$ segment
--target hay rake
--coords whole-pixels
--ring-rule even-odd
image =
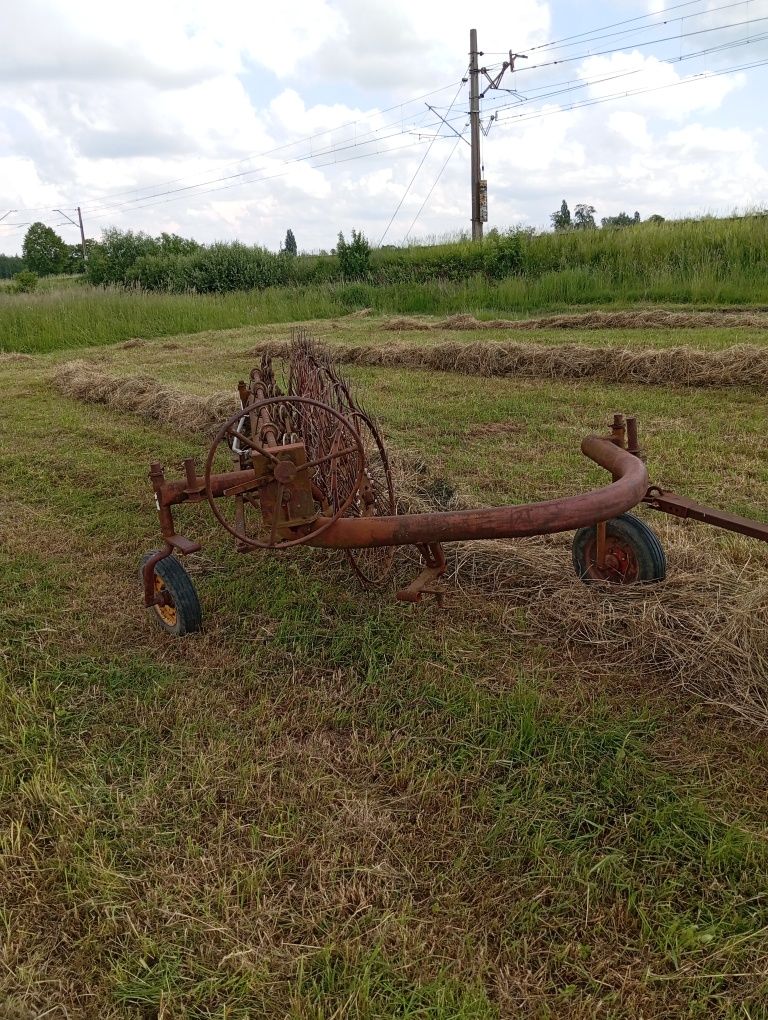
[[[381,585],[389,578],[398,546],[417,546],[423,567],[412,582],[397,592],[398,600],[416,603],[429,594],[442,601],[446,561],[442,544],[453,541],[510,538],[574,531],[573,560],[577,575],[587,583],[601,581],[616,584],[649,583],[665,579],[666,556],[654,531],[628,511],[642,503],[659,512],[697,520],[768,542],[768,525],[710,508],[651,485],[639,445],[636,419],[616,414],[608,436],[588,436],[581,444],[582,453],[612,475],[612,481],[604,487],[568,497],[530,504],[486,509],[398,514],[389,457],[374,419],[358,403],[331,360],[304,332],[297,332],[290,346],[286,389],[281,389],[268,356],[238,386],[240,408],[220,425],[208,452],[202,477],[198,475],[193,458],[184,460],[185,478],[168,481],[159,462],[149,468],[164,546],[144,556],[141,568],[145,603],[162,629],[178,635],[200,629],[203,618],[194,585],[174,553],[185,555],[199,551],[200,545],[176,533],[172,510],[173,505],[207,502],[216,520],[235,540],[237,551],[279,551],[303,545],[344,550],[355,575],[366,585]]]

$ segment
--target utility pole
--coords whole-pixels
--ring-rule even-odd
[[[477,48],[477,30],[470,29],[470,55],[469,74],[470,98],[471,156],[472,240],[483,240],[483,224],[488,218],[487,181],[482,178],[483,169],[480,148],[480,133],[487,135],[496,116],[492,115],[487,125],[483,127],[480,117],[480,99],[484,97],[489,90],[500,90],[516,94],[514,89],[502,88],[501,83],[507,70],[515,72],[515,64],[518,59],[527,59],[526,55],[509,51],[509,59],[502,62],[500,69],[495,77],[491,77],[487,68],[478,66],[478,57],[483,55]],[[481,74],[487,83],[481,93],[480,89],[480,78]]]
[[[470,54],[469,75],[470,97],[471,173],[471,217],[472,241],[482,240],[483,230],[480,207],[481,158],[480,149],[480,110],[478,53],[477,40],[477,29],[470,29]]]
[[[86,245],[83,222],[81,211],[80,207],[78,205],[77,210],[80,230],[81,238],[81,244],[82,250],[83,260],[84,266],[86,261]]]
[[[78,220],[77,224],[73,219],[60,209],[52,210],[64,216],[66,220],[75,226],[79,226],[81,238],[81,244],[83,260],[84,265],[87,257],[86,250],[86,246],[83,222],[81,210],[79,206],[77,208]]]

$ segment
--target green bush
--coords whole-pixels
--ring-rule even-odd
[[[166,233],[153,237],[143,232],[123,231],[113,228],[104,231],[100,242],[92,245],[87,264],[87,275],[90,282],[97,285],[131,285],[137,282],[136,266],[143,260],[149,258],[173,259],[189,255],[199,250],[201,246],[193,240]]]
[[[36,290],[38,282],[38,275],[34,272],[28,270],[24,270],[13,276],[12,287],[13,291],[17,293],[31,293]]]
[[[744,217],[637,223],[630,229],[565,230],[546,233],[516,230],[501,234],[492,230],[481,244],[462,237],[451,243],[372,250],[363,234],[354,229],[349,243],[341,233],[335,254],[289,257],[238,243],[220,243],[206,246],[172,235],[149,236],[141,233],[107,231],[89,255],[88,275],[92,283],[135,286],[154,291],[214,293],[287,285],[299,288],[362,282],[376,287],[463,283],[474,279],[501,282],[519,277],[534,281],[550,281],[553,276],[565,274],[563,286],[570,294],[573,280],[601,280],[600,287],[642,294],[662,282],[674,292],[689,293],[692,282],[706,279],[726,284],[738,273],[762,286],[768,267],[768,216],[756,214]]]
[[[353,229],[350,243],[346,242],[343,233],[339,232],[336,253],[340,265],[342,277],[346,280],[360,279],[368,276],[370,272],[371,250],[370,245],[362,233]]]
[[[234,290],[261,289],[287,282],[289,274],[289,261],[263,248],[251,247],[236,242],[231,244],[219,243],[202,249],[182,261],[180,269],[186,283],[186,288],[201,293],[221,293]]]
[[[124,282],[148,290],[159,291],[209,293],[222,293],[239,290],[261,289],[289,282],[292,260],[258,247],[234,243],[220,243],[200,248],[188,254],[171,254],[153,253],[139,256],[127,272]]]

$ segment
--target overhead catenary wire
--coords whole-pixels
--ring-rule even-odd
[[[409,227],[405,235],[404,240],[408,239],[412,230],[431,196],[448,164],[453,156],[459,144],[463,139],[464,131],[457,136],[453,147],[443,163],[434,181]]]
[[[147,191],[197,177],[210,174],[242,163],[246,160],[267,156],[304,143],[310,143],[317,138],[353,127],[360,123],[360,118],[298,138],[267,150],[245,154],[232,161],[191,174],[113,193],[100,199],[89,205],[81,204],[84,213],[101,212],[107,207],[112,208],[112,199],[128,195],[139,195],[134,201],[141,201],[154,196],[137,194]],[[454,81],[376,112],[374,116],[382,116],[395,110],[401,110],[456,86],[460,82]],[[51,206],[21,207],[21,212],[51,211]],[[393,125],[396,121],[366,133],[373,134]],[[58,204],[68,211],[76,211],[76,206]],[[201,187],[216,181],[201,181],[194,187]],[[257,170],[243,172],[259,172]]]
[[[131,207],[139,210],[194,195],[206,195],[251,185],[286,175],[290,170],[264,174],[270,167],[255,167],[235,174],[199,182],[183,188],[157,193],[158,183],[112,194],[111,198],[104,197],[88,206],[83,203],[83,208],[98,222],[103,221],[104,215],[112,210]],[[408,133],[404,128],[387,132],[403,119],[399,119],[369,130],[354,141],[349,141],[342,145],[332,145],[282,161],[284,165],[313,161],[320,169],[335,162],[342,163],[398,151],[421,143],[413,143],[361,152],[355,156],[338,158],[337,154],[379,145]],[[763,60],[713,72],[703,72],[681,80],[659,86],[618,92],[609,96],[592,98],[553,110],[535,110],[499,117],[500,123],[521,122],[539,117],[549,116],[623,98],[629,98],[704,79],[764,66]],[[532,87],[526,90],[537,95],[517,96],[515,103],[503,102],[489,108],[495,112],[507,110],[521,104],[529,105],[592,86],[640,73],[644,67],[594,79],[576,80]],[[599,38],[598,32],[659,17],[674,11],[691,7],[702,0],[691,0],[687,3],[676,4],[651,14],[625,20],[534,47],[529,52],[537,51],[562,45],[575,45],[586,37]],[[638,41],[633,48],[644,47],[718,31],[723,31],[768,20],[760,17],[664,37]],[[678,57],[660,59],[670,64],[697,58],[707,54],[761,41],[768,36],[764,33],[748,38],[724,43]],[[360,123],[359,119],[267,150],[267,154],[284,151]],[[532,70],[616,52],[626,52],[627,46],[614,49],[576,55],[517,69],[517,74],[524,70]],[[410,100],[395,104],[383,111],[377,111],[376,116],[380,117],[389,112],[407,107],[425,96],[432,96],[452,86],[447,85]],[[694,18],[735,6],[743,6],[748,0],[740,0],[707,10],[693,12],[685,17]],[[208,177],[215,172],[214,167],[207,170],[173,179],[170,183],[187,180],[204,175]],[[668,22],[656,22],[650,25],[643,25],[626,31],[637,32],[658,27]],[[139,195],[127,202],[110,204],[113,199],[122,195]],[[47,207],[25,207],[19,211],[28,212],[47,209]],[[224,166],[242,164],[245,156]],[[429,148],[420,162],[418,170],[423,166],[429,152]],[[446,119],[455,120],[466,115],[462,112]],[[396,211],[395,216],[413,183],[414,177]],[[15,226],[15,224],[0,224],[0,228]],[[327,162],[315,162],[333,156]],[[439,126],[437,121],[426,128]],[[448,112],[455,104],[455,97]],[[5,232],[2,236],[14,236]],[[152,194],[138,194],[152,191]],[[60,206],[67,209],[76,207]]]
[[[493,111],[540,101],[608,82],[640,74],[647,71],[647,67],[643,66],[597,78],[592,78],[579,80],[575,79],[549,86],[550,91],[542,91],[548,86],[542,86],[537,90],[540,94],[533,96],[518,96],[516,104],[510,104],[506,96],[495,107],[487,104],[485,108]],[[670,65],[677,64],[698,58],[705,55],[759,42],[768,40],[768,31],[759,35],[723,44],[673,58],[668,58],[663,62]]]
[[[609,96],[595,98],[572,104],[568,106],[546,111],[537,111],[529,114],[509,115],[497,118],[499,122],[516,121],[523,121],[557,115],[623,98],[631,98],[672,88],[696,83],[701,81],[768,65],[768,58],[762,60],[727,68],[713,72],[700,72],[675,82],[633,90],[619,92]]]
[[[418,139],[400,146],[392,147],[346,157],[339,160],[334,159],[324,163],[318,164],[318,168],[344,163],[379,155],[384,155],[425,144],[426,139]],[[240,182],[222,187],[210,189],[199,194],[208,194],[220,192],[286,176],[291,170],[286,169],[273,174],[266,175],[252,181]],[[170,197],[158,202],[148,202],[144,205],[132,207],[134,209],[141,209],[152,208],[157,205],[162,205],[182,200],[185,196]],[[100,217],[96,216],[94,222],[103,222],[104,216]]]
[[[93,207],[86,209],[93,219],[93,213],[103,213],[133,205],[138,209],[147,207],[145,203],[150,203],[154,204],[154,200],[178,193],[187,192],[194,192],[198,194],[210,193],[207,189],[208,185],[248,178],[255,174],[263,173],[264,168],[253,168],[224,177],[191,185],[178,189],[170,189],[166,192],[162,192],[151,195],[141,196],[123,203],[99,207]],[[331,153],[338,152],[368,144],[372,144],[373,140],[365,136],[345,145],[332,147],[300,156],[294,157],[285,162],[294,163],[305,162]],[[677,58],[670,58],[667,62],[672,63],[687,59],[691,59],[709,52],[727,48],[747,42],[758,41],[754,36],[751,40],[740,40],[735,43],[726,43],[692,54],[687,54]],[[390,138],[398,137],[404,133],[401,129],[396,131],[375,140],[384,141]],[[374,135],[392,125],[385,125],[368,133]],[[437,124],[429,124],[427,128],[437,126]],[[635,71],[630,71],[623,74],[638,73]],[[504,106],[500,106],[495,109],[504,109]],[[580,84],[574,88],[585,87]],[[537,100],[545,97],[538,95]],[[227,190],[226,188],[210,190]],[[767,18],[754,20],[768,20]],[[715,29],[708,29],[705,31],[712,31]],[[566,58],[569,60],[578,58]],[[566,61],[557,61],[557,63]]]
[[[267,150],[245,154],[237,159],[221,165],[173,179],[114,193],[99,200],[92,206],[87,207],[83,206],[83,210],[89,212],[103,211],[106,206],[112,207],[112,200],[127,195],[137,195],[141,192],[164,187],[199,176],[212,174],[252,159],[263,158],[299,145],[312,142],[327,135],[353,127],[360,123],[361,118],[298,138]],[[396,110],[401,110],[462,83],[454,81],[436,89],[375,112],[371,116],[382,117]],[[402,116],[396,120],[364,132],[362,139],[369,135],[375,135],[402,120]],[[201,187],[227,178],[216,178],[211,181],[203,181],[189,187]],[[140,194],[134,201],[140,201],[154,196]],[[323,155],[325,149],[313,155]],[[258,172],[258,170],[246,171],[240,173]],[[355,135],[355,141],[360,143],[360,139]]]
[[[549,111],[536,111],[515,116],[509,115],[497,118],[500,123],[512,121],[524,121],[571,111],[586,106],[596,105],[624,97],[631,97],[697,81],[704,77],[713,77],[761,66],[765,63],[761,61],[722,70],[718,72],[701,73],[679,81],[655,87],[620,92],[610,96],[587,100]],[[423,144],[423,139],[400,146],[386,148],[339,159],[334,159],[327,162],[318,164],[318,168],[398,151]],[[277,173],[265,175],[246,181],[240,180],[236,183],[210,188],[195,193],[201,195],[217,193],[285,176],[290,170],[283,170]],[[173,192],[157,201],[158,196],[149,197],[143,204],[133,206],[136,211],[180,200],[187,195]],[[401,136],[402,132],[396,132],[380,140]],[[512,104],[495,107],[498,112],[509,108]],[[308,155],[297,159],[305,160],[319,157]],[[102,223],[103,215],[90,218]],[[436,120],[432,126],[437,127],[440,122]],[[325,154],[333,154],[334,150],[327,150]],[[537,99],[547,99],[543,95]],[[452,119],[458,119],[459,115],[455,115]],[[254,169],[250,174],[257,173]]]
[[[263,172],[264,166],[241,171],[222,177],[150,195],[143,195],[123,202],[96,206],[84,209],[89,213],[101,213],[125,207],[148,200],[182,192],[195,191],[208,185],[247,177],[250,175]],[[412,128],[396,130],[382,137],[375,137],[380,132],[394,125],[388,124],[372,130],[365,135],[343,145],[337,145],[291,158],[281,161],[285,164],[304,162],[349,149],[372,144],[409,133]]]
[[[727,3],[680,15],[673,18],[664,18],[647,25],[639,25],[634,28],[629,28],[616,32],[610,32],[606,30],[618,28],[631,23],[658,18],[662,15],[703,2],[703,0],[690,0],[662,10],[604,26],[582,33],[556,40],[530,48],[528,52],[537,52],[543,49],[554,49],[566,46],[579,45],[582,41],[590,42],[615,35],[630,34],[661,26],[676,21],[684,21],[695,18],[707,16],[719,11],[748,4],[750,0],[731,0]]]
[[[646,21],[674,11],[700,4],[706,0],[684,0],[684,2],[678,3],[659,10],[590,29],[583,32],[567,36],[530,47],[525,52],[530,53],[563,45],[573,41],[582,40],[586,37],[590,38],[597,34],[606,30],[641,21]],[[506,55],[506,51],[487,51],[483,52],[488,55]],[[690,17],[712,13],[712,9],[692,13]],[[640,26],[638,30],[655,27],[655,24]],[[743,5],[750,0],[738,0],[738,4]]]
[[[435,140],[441,136],[435,135],[430,141],[428,146],[422,158],[391,217],[379,241],[379,247],[382,244],[390,228],[422,167],[431,150]],[[463,82],[461,82],[449,109],[449,113],[458,98]]]
[[[700,29],[654,39],[638,41],[630,44],[633,49],[654,45],[664,42],[672,41],[677,42],[685,38],[738,27],[750,26],[758,22],[768,21],[768,16],[756,18],[752,18],[704,29]],[[608,49],[568,56],[542,63],[523,66],[515,69],[515,74],[520,74],[534,70],[550,67],[579,60],[621,52],[626,52],[628,46],[620,46]]]

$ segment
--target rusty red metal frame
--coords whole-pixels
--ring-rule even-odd
[[[611,473],[614,479],[609,485],[586,493],[537,503],[488,509],[375,517],[341,517],[331,522],[325,517],[292,530],[310,546],[339,549],[413,545],[427,551],[425,569],[417,580],[400,594],[405,601],[416,601],[421,593],[433,591],[433,584],[445,570],[445,561],[439,543],[474,539],[509,538],[569,531],[620,515],[638,504],[648,489],[647,471],[643,462],[608,439],[590,435],[582,442],[582,453]],[[154,590],[153,577],[156,563],[175,549],[184,554],[198,550],[200,546],[176,534],[171,507],[190,501],[198,501],[207,487],[195,474],[194,465],[185,461],[186,477],[184,481],[166,481],[160,464],[153,464],[150,472],[165,548],[150,559],[144,567],[145,605],[157,604],[159,596]],[[232,486],[257,480],[257,470],[247,469],[210,476],[206,494],[210,499],[221,498]]]
[[[185,480],[167,482],[160,464],[153,464],[150,471],[164,544],[144,565],[145,605],[161,605],[165,594],[155,591],[154,572],[157,562],[176,551],[185,554],[197,551],[201,546],[175,533],[171,507],[188,502],[210,501],[251,489],[259,489],[273,537],[269,544],[246,540],[237,544],[242,551],[258,546],[276,549],[298,544],[337,549],[355,549],[411,545],[418,547],[425,565],[418,577],[397,595],[404,601],[418,601],[425,592],[441,596],[437,583],[447,567],[441,542],[487,539],[505,539],[572,531],[585,527],[596,527],[596,554],[598,566],[605,555],[605,523],[642,503],[655,510],[683,518],[689,518],[768,542],[768,525],[699,504],[690,499],[650,486],[643,453],[639,446],[637,420],[615,414],[609,437],[587,436],[580,446],[583,454],[612,475],[612,483],[587,492],[536,503],[484,509],[384,516],[343,516],[342,510],[291,526],[290,520],[276,524],[280,509],[268,495],[269,479],[265,482],[265,463],[279,485],[298,474],[285,458],[303,456],[296,463],[307,461],[303,444],[272,445],[268,409],[284,398],[266,397],[245,407],[246,397],[241,389],[244,412],[259,418],[270,449],[263,449],[255,443],[250,468],[215,474],[211,473],[212,454],[208,459],[205,478],[198,477],[192,459],[185,460]],[[316,401],[288,396],[285,401],[326,407]],[[212,450],[228,428],[225,422]],[[285,470],[278,472],[274,464],[282,465]]]

